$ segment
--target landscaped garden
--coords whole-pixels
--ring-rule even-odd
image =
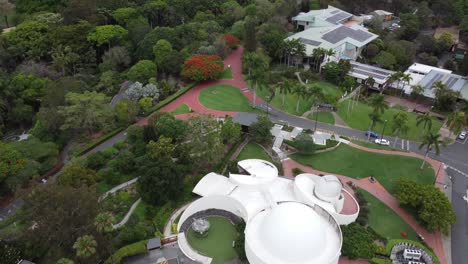
[[[285,95],[285,102],[283,107],[282,94],[278,91],[276,95],[271,102],[274,107],[293,115],[297,115],[299,116],[310,110],[314,103],[314,98],[310,97],[306,99],[298,96],[298,95],[291,92]],[[332,97],[339,99],[342,95],[341,90],[337,87],[329,83],[325,82],[318,82],[313,84],[319,86],[322,90],[325,96]],[[258,95],[264,99],[268,96],[268,92],[265,86],[260,89],[260,85],[257,91]],[[296,106],[299,99],[299,111],[296,111]],[[249,85],[252,87],[254,85]]]
[[[335,124],[335,119],[332,113],[330,112],[314,112],[308,116],[308,119],[315,121],[316,120],[319,122],[323,123],[332,124],[332,125]]]
[[[266,153],[262,147],[255,143],[250,143],[246,145],[237,158],[237,160],[254,159],[260,159],[272,162],[270,156]]]
[[[348,100],[338,104],[338,110],[337,112],[344,121],[352,128],[367,131],[369,128],[371,122],[369,116],[369,114],[373,111],[371,106],[361,102],[357,102],[348,114]],[[408,126],[409,128],[407,134],[401,137],[412,140],[420,140],[422,133],[422,127],[417,127],[416,122],[417,115],[413,113],[408,113]],[[388,121],[385,130],[385,135],[392,134],[392,129],[393,117],[396,113],[404,111],[396,108],[389,108],[382,114],[381,119]],[[437,134],[443,123],[434,118],[432,122],[432,132]],[[374,131],[381,134],[383,129],[383,121],[375,126]]]
[[[190,107],[186,104],[182,104],[177,107],[177,108],[170,112],[174,115],[176,115],[190,113],[191,111]]]
[[[236,251],[233,246],[233,241],[235,241],[238,235],[234,225],[227,219],[222,217],[209,217],[206,219],[210,222],[210,227],[206,237],[199,237],[191,227],[189,230],[187,236],[188,243],[198,252],[206,256],[213,258],[212,264],[222,264],[237,257]]]
[[[405,178],[413,180],[421,184],[433,184],[435,179],[435,174],[433,168],[426,164],[422,171],[420,168],[422,160],[416,158],[393,155],[389,155],[373,153],[357,149],[349,146],[345,144],[341,144],[337,149],[324,153],[309,155],[294,154],[290,157],[302,164],[310,166],[321,171],[343,175],[358,179],[373,176],[391,193],[395,193],[396,189],[396,185],[399,178]]]
[[[365,200],[367,201],[369,210],[368,219],[368,224],[379,234],[389,240],[392,239],[397,239],[406,238],[412,240],[417,240],[417,235],[415,231],[398,215],[391,209],[386,205],[371,194],[361,189],[360,191]],[[402,233],[406,233],[406,237],[402,237]]]
[[[229,85],[220,84],[211,86],[201,91],[199,95],[199,100],[201,104],[207,108],[217,110],[226,111],[251,112],[255,110],[250,106],[250,102],[248,98],[243,95],[240,89]]]
[[[133,203],[139,198],[138,194],[136,192],[135,187],[125,190],[121,190],[115,193],[111,194],[103,201],[102,205],[104,210],[110,212],[114,215],[114,224],[119,223],[124,217],[128,212]]]

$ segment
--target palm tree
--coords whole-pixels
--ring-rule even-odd
[[[416,124],[419,128],[420,125],[423,125],[422,135],[424,132],[424,130],[429,131],[431,130],[432,126],[432,119],[428,111],[423,115],[421,115],[416,118]]]
[[[364,83],[367,88],[367,89],[371,89],[374,85],[375,83],[375,79],[373,77],[369,77],[365,79]]]
[[[297,95],[296,112],[299,112],[299,105],[301,97],[303,100],[307,95],[307,93],[306,88],[301,85],[302,84],[296,83],[292,88],[293,93],[296,95]]]
[[[368,115],[371,121],[371,124],[369,130],[372,131],[377,123],[380,122],[381,122],[381,115],[377,112],[372,112]],[[370,137],[370,133],[368,133],[368,141]]]
[[[413,79],[411,75],[409,74],[402,73],[401,77],[402,81],[408,85],[409,85],[412,80]],[[405,85],[402,89],[400,96],[402,96],[404,91],[404,89]]]
[[[280,92],[282,95],[282,107],[284,107],[285,102],[285,98],[286,94],[291,92],[292,83],[293,82],[285,78],[283,78],[283,81],[279,84],[279,88]]]
[[[424,92],[425,88],[423,86],[419,85],[414,85],[410,87],[413,89],[412,90],[412,94],[416,95],[414,96],[418,96],[420,95]]]
[[[115,219],[115,218],[112,213],[108,212],[105,212],[98,214],[95,219],[94,224],[98,232],[103,233],[107,233],[112,231],[113,229],[113,223]]]
[[[425,134],[423,138],[423,140],[419,147],[420,150],[424,147],[426,147],[425,157],[421,166],[420,169],[423,169],[430,150],[435,149],[436,156],[440,154],[440,147],[444,145],[444,143],[440,138],[440,134],[430,132],[426,134]]]
[[[332,49],[329,49],[325,51],[325,55],[327,56],[327,62],[331,61],[330,60],[330,57],[335,55],[336,53],[336,51]]]
[[[431,88],[433,89],[436,100],[436,104],[439,98],[444,94],[447,88],[445,84],[440,81],[438,81],[434,83]]]
[[[97,243],[93,236],[89,235],[86,235],[79,237],[76,241],[73,246],[73,248],[76,252],[76,256],[82,258],[87,258],[95,254],[96,252]]]
[[[253,100],[254,108],[256,105],[256,96],[257,96],[256,92],[258,88],[258,84],[259,82],[263,82],[266,78],[266,74],[268,70],[269,66],[269,64],[268,60],[264,55],[256,53],[252,53],[252,57],[248,58],[248,62],[249,66],[254,70],[250,70],[250,74],[248,78],[251,81],[255,83]]]
[[[396,136],[393,146],[394,149],[396,145],[397,140],[400,136],[400,134],[405,134],[407,133],[409,129],[408,122],[408,114],[405,112],[397,112],[393,117],[393,121],[392,125],[393,133],[397,135]]]
[[[450,130],[450,135],[451,137],[452,133],[458,134],[462,129],[465,123],[466,119],[465,113],[458,110],[453,111],[448,117],[447,122],[447,124]]]
[[[397,89],[401,88],[400,87],[400,83],[404,75],[404,73],[400,71],[396,72],[394,72],[394,73],[390,75],[387,81],[387,85],[384,85],[385,88],[381,89],[381,94],[383,93],[384,89],[392,83],[397,82]]]
[[[369,103],[375,113],[383,114],[388,107],[388,105],[386,101],[385,102],[385,97],[381,94],[374,94],[371,98]]]
[[[249,52],[244,54],[242,60],[243,64],[248,70],[248,76],[252,75],[251,74],[251,69],[255,67],[257,54],[252,52]]]

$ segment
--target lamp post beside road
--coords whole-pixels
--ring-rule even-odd
[[[383,128],[380,142],[382,142],[385,130],[386,124],[387,124],[387,120],[384,120],[384,124]]]

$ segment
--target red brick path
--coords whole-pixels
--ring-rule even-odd
[[[342,175],[335,175],[339,177],[344,183],[351,182],[356,186],[365,190],[373,195],[388,206],[413,228],[416,232],[420,234],[425,238],[425,242],[431,247],[439,258],[441,264],[447,264],[447,262],[443,246],[442,235],[440,232],[431,233],[419,225],[419,223],[410,215],[400,207],[398,202],[379,182],[371,183],[368,178],[358,180]],[[298,168],[307,173],[320,174],[329,174],[329,173],[313,169],[313,168],[300,164],[293,160],[287,159],[282,162],[285,177],[286,176],[293,177],[293,168]],[[423,158],[422,156],[414,153],[399,152],[373,149],[368,148],[356,145],[351,143],[350,146],[358,148],[366,151],[391,155],[399,155],[412,157]],[[441,164],[442,163],[428,158],[428,161],[436,172]],[[437,175],[437,179],[444,177],[445,174],[442,168]],[[349,262],[340,262],[341,263],[351,263]]]

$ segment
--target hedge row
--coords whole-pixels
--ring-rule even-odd
[[[387,255],[390,255],[391,253],[392,248],[397,244],[402,243],[408,243],[413,244],[418,247],[419,247],[427,252],[432,258],[435,264],[440,264],[440,262],[438,258],[433,251],[433,250],[427,247],[421,243],[416,241],[401,239],[395,239],[388,241],[388,242],[386,246],[386,251]]]
[[[389,259],[382,259],[378,258],[375,258],[371,259],[371,264],[392,264],[392,261]]]
[[[147,244],[148,240],[143,240],[123,247],[116,251],[111,257],[106,260],[104,264],[120,264],[123,258],[139,254],[144,253],[147,251]]]
[[[192,88],[198,83],[194,82],[173,94],[157,104],[157,105],[149,109],[149,114],[150,114],[158,110],[172,102],[180,96],[184,94]]]
[[[105,135],[97,139],[96,141],[89,143],[82,149],[76,154],[76,156],[80,156],[86,153],[91,150],[105,141],[121,132],[126,129],[126,127],[123,127],[116,129]]]
[[[182,89],[178,91],[174,94],[170,96],[149,110],[148,116],[149,115],[167,105],[173,101],[180,96],[184,94],[196,85],[196,83],[191,83],[191,84]],[[115,130],[101,137],[97,140],[93,142],[88,144],[81,150],[76,154],[76,156],[80,156],[84,154],[94,148],[98,145],[126,129],[126,127],[122,127]]]

